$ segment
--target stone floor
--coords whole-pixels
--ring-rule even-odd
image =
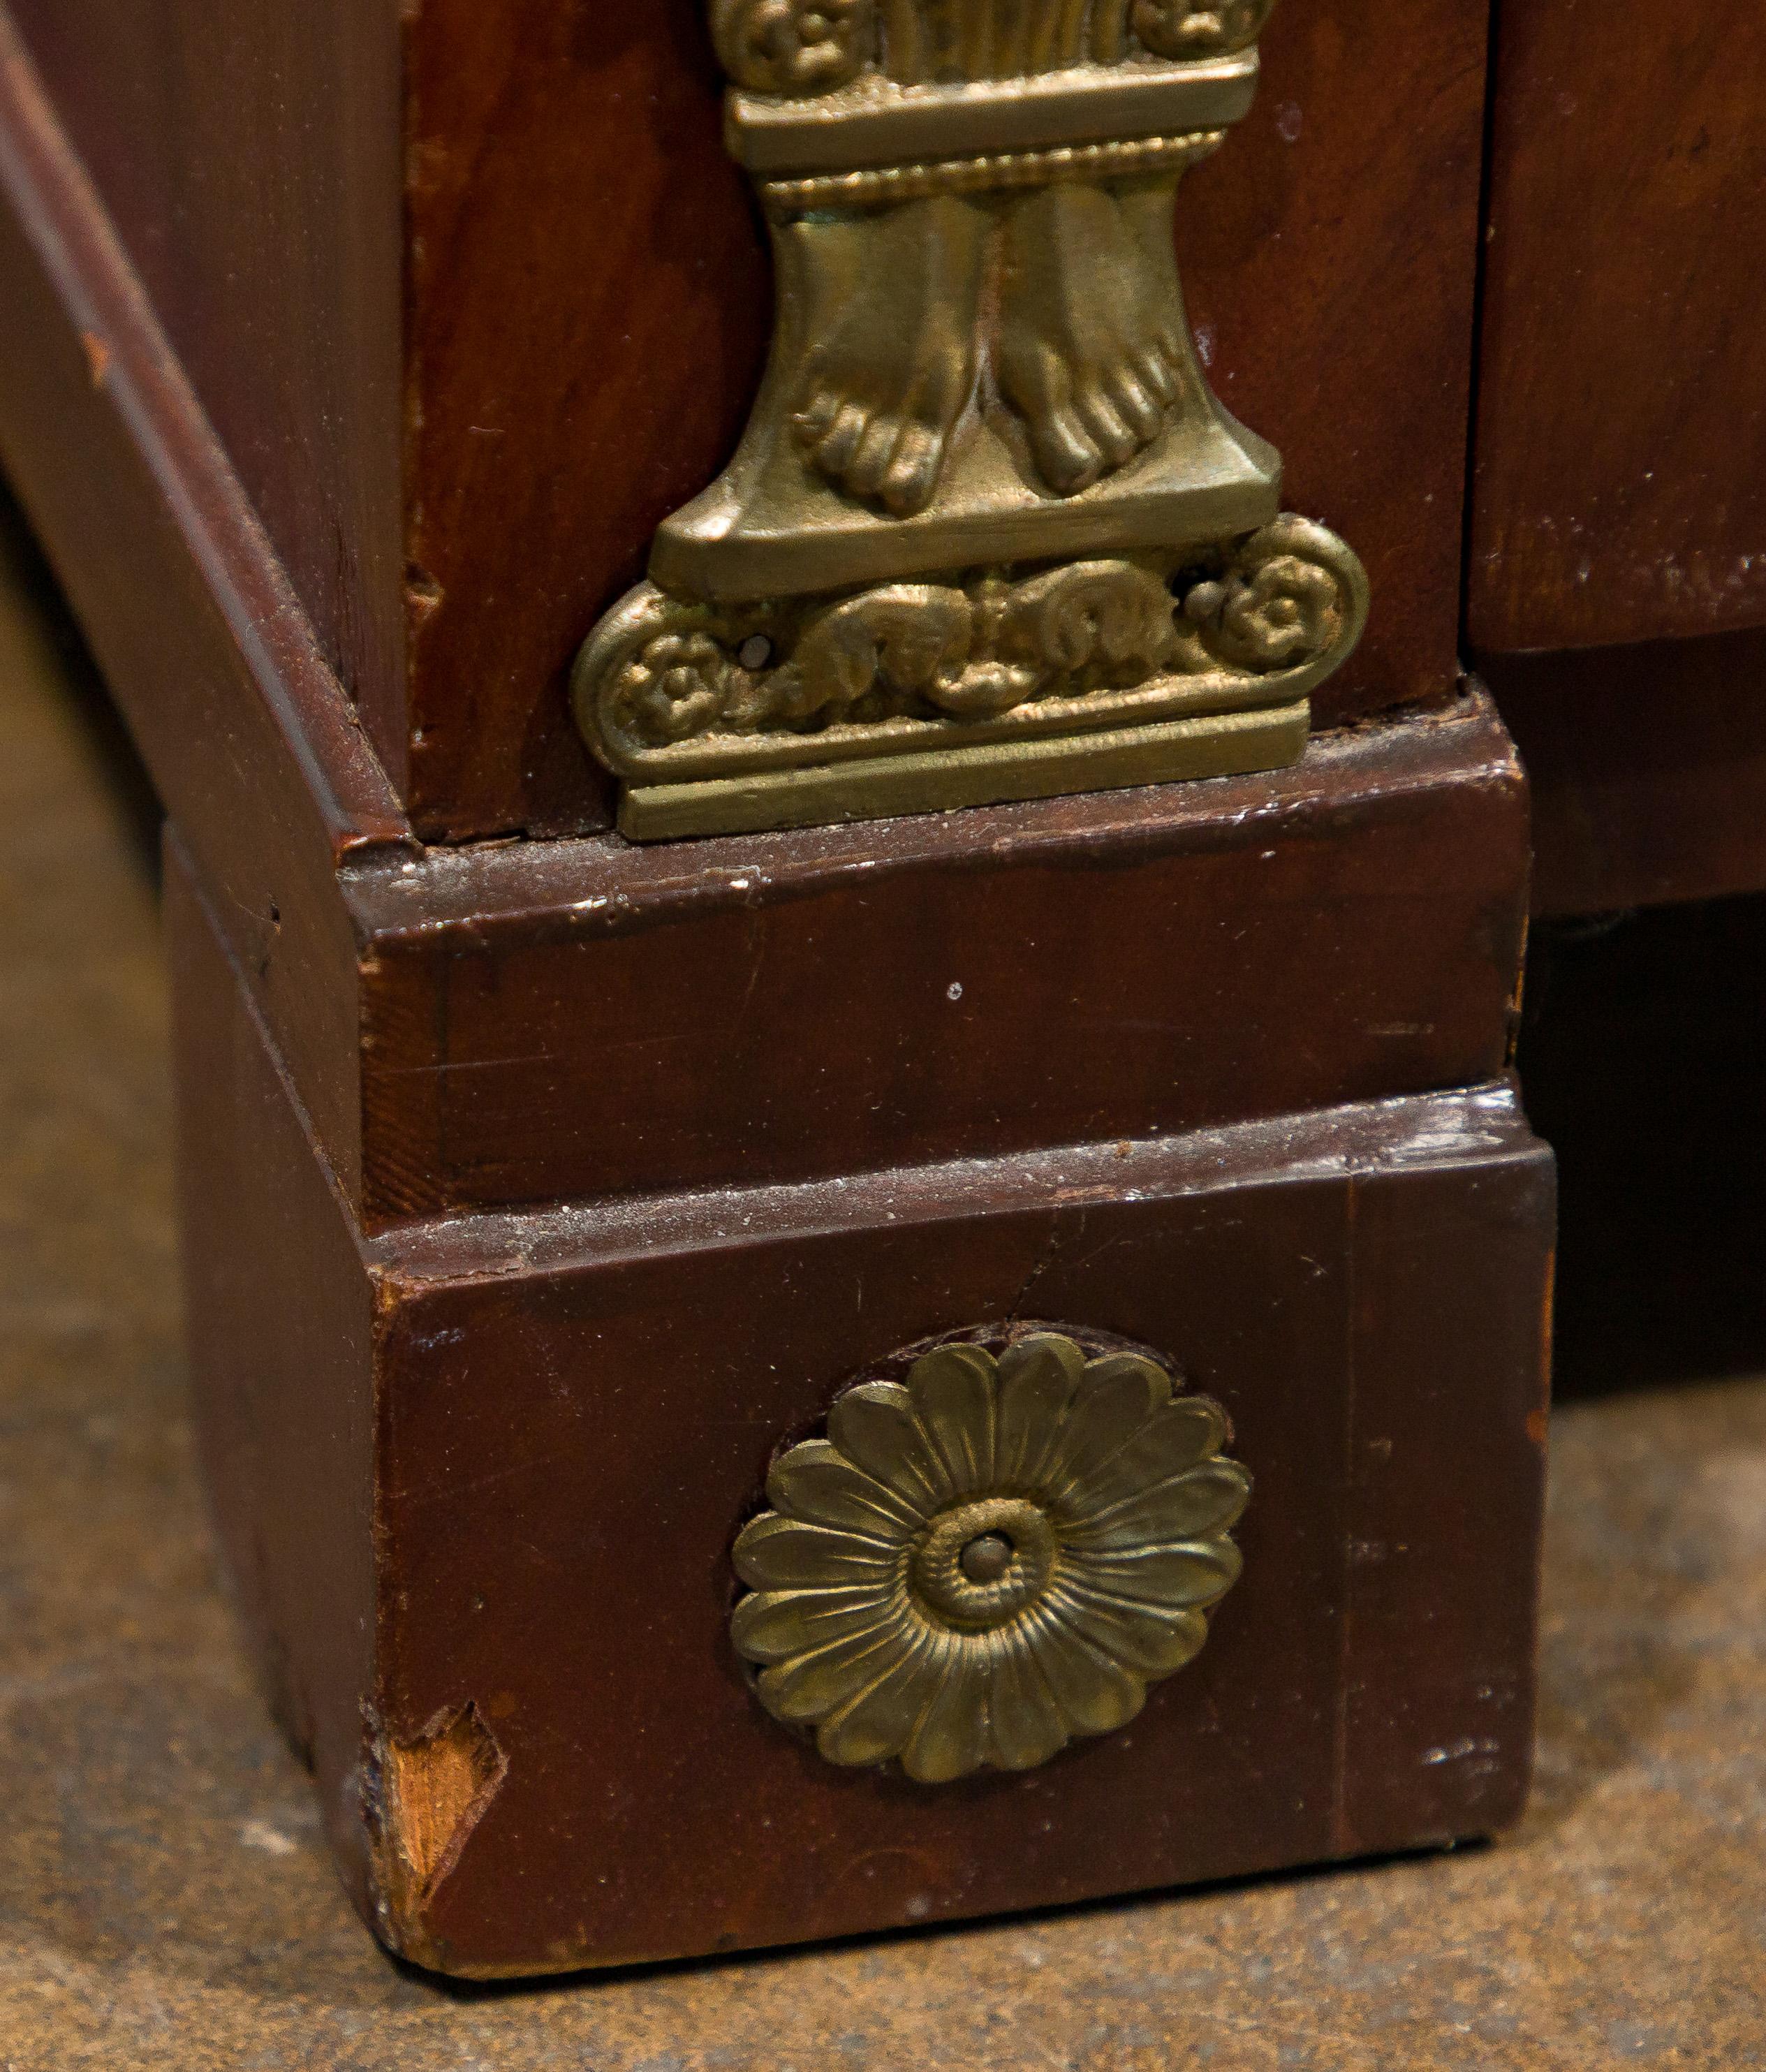
[[[450,1990],[389,1963],[368,1940],[331,1877],[303,1778],[275,1738],[248,1679],[212,1571],[185,1422],[169,1174],[165,1004],[143,799],[103,707],[30,605],[15,554],[0,582],[0,1746],[6,1808],[0,1859],[0,2066],[7,2072],[1156,2072],[1181,2064],[1223,2071],[1766,2065],[1766,1380],[1695,1385],[1571,1406],[1556,1427],[1538,1794],[1524,1828],[1501,1846],[804,1954],[514,1990]]]

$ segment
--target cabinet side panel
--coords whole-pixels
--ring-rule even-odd
[[[1756,260],[1766,237],[1766,137],[1759,121],[1760,82],[1766,70],[1766,14],[1754,0],[1703,0],[1697,8],[1661,8],[1649,0],[1608,0],[1600,9],[1556,0],[1501,0],[1495,101],[1469,611],[1472,646],[1486,654],[1583,648],[1730,631],[1766,624],[1766,487],[1759,410],[1766,388],[1766,282]]]
[[[244,0],[221,7],[196,0],[13,0],[10,10],[205,407],[336,669],[396,783],[405,767],[398,417],[400,321],[400,142],[397,10],[392,0],[306,0],[297,8]]]
[[[366,1893],[361,1764],[372,1667],[374,1577],[372,1462],[373,1293],[343,1207],[213,926],[175,832],[166,845],[166,934],[174,980],[179,1177],[188,1338],[198,1436],[208,1495],[248,1642],[279,1723],[315,1774],[327,1827],[353,1891]]]
[[[1766,890],[1766,627],[1707,638],[1547,654],[1489,657],[1483,672],[1526,763],[1534,799],[1534,911],[1541,915],[1586,915]]]

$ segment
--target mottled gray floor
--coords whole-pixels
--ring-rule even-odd
[[[1766,2061],[1766,1383],[1731,1383],[1571,1408],[1557,1426],[1539,1791],[1526,1827],[1502,1847],[928,1937],[525,1992],[452,1993],[394,1968],[371,1945],[333,1883],[302,1778],[273,1737],[248,1680],[212,1572],[184,1420],[168,1165],[164,999],[150,871],[92,717],[17,591],[0,575],[0,1755],[7,1809],[0,1857],[0,2065],[8,2072],[417,2072],[589,2071],[1164,2072],[1164,2069],[1746,2066]]]

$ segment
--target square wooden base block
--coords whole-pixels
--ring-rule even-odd
[[[666,1958],[973,1916],[1490,1833],[1518,1812],[1531,1752],[1534,1593],[1541,1513],[1552,1168],[1505,1085],[1350,1107],[1212,1131],[791,1185],[617,1199],[545,1212],[414,1219],[365,1238],[339,1194],[197,896],[175,869],[171,886],[191,1334],[206,1462],[241,1600],[281,1715],[313,1762],[334,1842],[364,1914],[387,1942],[427,1966],[479,1977]],[[839,1771],[761,1711],[728,1639],[732,1546],[779,1447],[817,1430],[844,1380],[925,1334],[1017,1318],[1121,1334],[1153,1347],[1226,1410],[1256,1488],[1238,1534],[1246,1564],[1203,1652],[1117,1735],[1074,1745],[1041,1770],[927,1789],[892,1770]]]

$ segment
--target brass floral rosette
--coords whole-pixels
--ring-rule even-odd
[[[948,1343],[922,1355],[902,1383],[867,1381],[838,1398],[823,1437],[794,1446],[775,1462],[766,1486],[773,1510],[751,1521],[736,1541],[734,1565],[750,1592],[735,1605],[731,1632],[763,1704],[781,1722],[814,1728],[821,1755],[843,1766],[900,1761],[908,1776],[926,1783],[952,1781],[988,1766],[1021,1770],[1045,1763],[1074,1737],[1109,1733],[1136,1717],[1153,1684],[1191,1662],[1207,1639],[1210,1612],[1238,1578],[1241,1560],[1230,1535],[1251,1493],[1248,1474],[1224,1453],[1225,1416],[1207,1399],[1175,1395],[1168,1374],[1151,1358],[1123,1351],[1092,1359],[1068,1336],[1039,1332],[995,1355],[973,1343]]]
[[[1267,0],[713,0],[713,31],[731,79],[729,145],[757,183],[775,249],[779,306],[770,366],[742,445],[720,481],[660,528],[647,582],[595,629],[575,673],[578,721],[597,755],[626,783],[620,826],[635,839],[794,825],[1279,766],[1303,752],[1312,689],[1353,651],[1369,608],[1365,574],[1351,550],[1323,528],[1279,512],[1280,457],[1226,413],[1203,376],[1185,311],[1172,240],[1178,183],[1251,107]]]

